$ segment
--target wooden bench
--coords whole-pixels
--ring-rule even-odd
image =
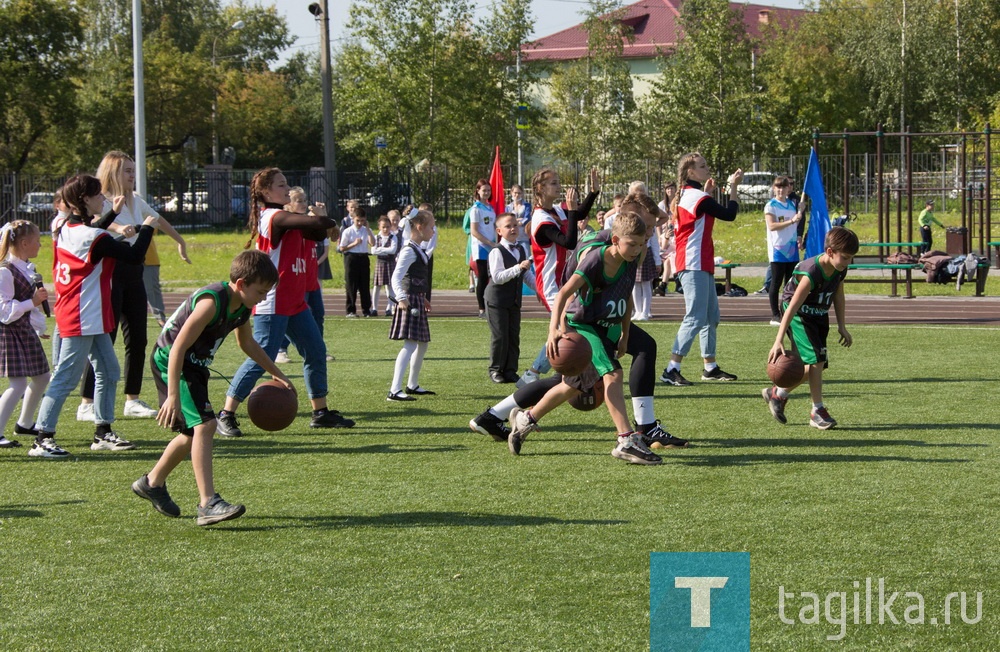
[[[730,291],[732,284],[731,278],[733,269],[741,266],[741,264],[739,263],[728,262],[715,265],[717,268],[725,270],[725,278],[724,285],[726,293]]]
[[[891,274],[890,278],[875,277],[845,278],[844,283],[890,283],[892,290],[891,296],[895,297],[899,296],[897,289],[899,281],[898,274],[902,271],[905,277],[906,291],[905,298],[913,298],[912,285],[912,271],[922,269],[923,265],[917,264],[860,263],[849,265],[848,270],[890,270]]]
[[[879,249],[878,253],[870,254],[866,253],[861,255],[859,251],[859,257],[881,257],[888,254],[888,250],[894,248],[898,249],[907,248],[911,249],[920,247],[924,244],[921,242],[877,242],[873,243],[860,243],[859,247],[868,248],[874,247]],[[884,254],[882,249],[886,249]]]

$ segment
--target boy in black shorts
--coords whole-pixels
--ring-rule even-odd
[[[167,493],[166,479],[173,469],[190,454],[200,497],[197,524],[202,526],[240,517],[245,511],[245,506],[229,504],[215,492],[212,465],[212,440],[218,424],[208,394],[209,367],[217,350],[229,332],[235,330],[237,341],[243,351],[275,379],[294,391],[292,384],[254,339],[249,321],[250,309],[262,300],[278,280],[278,273],[269,257],[261,251],[251,250],[240,253],[231,264],[229,283],[219,282],[199,289],[181,304],[166,323],[151,354],[150,362],[161,405],[158,415],[159,424],[180,433],[169,444],[152,470],[132,484],[132,491],[150,501],[158,512],[171,517],[180,517],[180,509]]]
[[[786,333],[790,334],[793,347],[806,366],[812,402],[810,425],[824,431],[838,425],[824,406],[822,396],[822,374],[827,365],[827,340],[829,329],[829,310],[832,304],[836,312],[840,345],[851,347],[852,338],[845,326],[845,297],[842,283],[848,267],[859,250],[859,242],[855,233],[843,227],[833,227],[826,235],[824,253],[799,263],[783,291],[782,302],[784,313],[776,338],[768,357],[769,363],[784,353],[783,340]],[[784,411],[790,391],[800,383],[788,388],[769,387],[762,390],[762,395],[775,419],[784,425],[787,421]]]

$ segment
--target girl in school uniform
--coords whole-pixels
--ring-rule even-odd
[[[33,265],[29,261],[37,256],[40,248],[40,232],[37,226],[29,221],[18,220],[7,224],[0,231],[0,332],[0,376],[8,377],[9,385],[0,398],[0,448],[20,447],[21,443],[5,438],[6,426],[18,402],[24,397],[21,413],[14,427],[14,435],[36,435],[34,428],[34,415],[49,380],[49,365],[39,338],[45,332],[46,323],[39,307],[47,298],[47,291],[36,280],[37,274]]]
[[[431,239],[434,233],[435,220],[431,211],[419,210],[410,220],[410,240],[400,253],[392,278],[392,287],[398,304],[390,327],[389,340],[403,340],[403,346],[396,360],[392,384],[386,401],[414,401],[416,396],[436,394],[419,386],[419,375],[430,338],[427,316],[431,308],[430,301],[426,298],[430,290],[428,276],[429,255],[419,246]],[[402,384],[403,373],[409,365],[409,380],[404,393]]]

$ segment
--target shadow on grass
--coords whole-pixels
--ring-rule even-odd
[[[69,500],[46,503],[37,503],[14,505],[0,505],[0,519],[9,518],[24,518],[43,517],[44,513],[35,509],[25,509],[28,508],[83,504],[87,501],[81,500]]]
[[[918,440],[892,439],[818,439],[803,437],[805,438],[772,438],[726,439],[712,438],[692,440],[692,446],[702,446],[714,444],[719,448],[781,447],[813,447],[848,448],[855,447],[860,448],[905,446],[931,448],[967,448],[988,447],[984,444],[930,443]],[[837,432],[848,432],[855,428],[837,428]]]
[[[298,528],[315,529],[367,528],[462,527],[506,527],[560,525],[622,525],[630,522],[625,520],[564,519],[552,517],[510,514],[447,512],[408,512],[361,516],[357,515],[286,516],[259,516],[254,520],[289,522],[270,525],[225,528],[234,531],[263,531]]]
[[[301,443],[267,440],[248,440],[244,438],[239,440],[229,440],[224,448],[216,447],[215,454],[220,457],[253,457],[274,455],[319,454],[341,455],[346,454],[385,454],[408,453],[445,453],[467,450],[465,445],[432,445],[416,444],[410,445],[398,443],[376,444],[352,447],[327,445],[314,442]]]
[[[809,455],[801,454],[742,454],[733,456],[727,455],[695,456],[687,455],[670,458],[671,463],[700,467],[748,466],[762,464],[840,463],[879,462],[909,462],[923,464],[942,464],[971,463],[970,459],[926,459],[901,456],[894,456],[847,454],[840,455],[824,454]]]

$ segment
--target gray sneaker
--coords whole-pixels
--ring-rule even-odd
[[[629,434],[619,436],[617,445],[611,453],[613,457],[617,458],[633,464],[646,465],[660,465],[663,459],[651,451],[644,443],[640,434],[634,432]]]
[[[244,505],[234,505],[229,503],[222,499],[217,492],[205,507],[198,506],[197,510],[198,514],[197,521],[197,525],[201,526],[205,526],[240,517],[245,513],[246,509]]]
[[[511,453],[515,455],[519,455],[523,443],[529,433],[540,429],[537,423],[530,417],[528,411],[520,408],[514,408],[510,415],[511,431],[508,437],[508,447]]]
[[[238,422],[234,413],[224,411],[220,411],[217,416],[217,431],[220,436],[233,438],[244,436],[239,426]]]
[[[179,506],[172,500],[167,490],[166,483],[161,487],[152,487],[149,483],[147,474],[132,483],[131,487],[134,493],[142,498],[150,501],[155,509],[162,514],[171,517],[178,517],[182,514]]]

